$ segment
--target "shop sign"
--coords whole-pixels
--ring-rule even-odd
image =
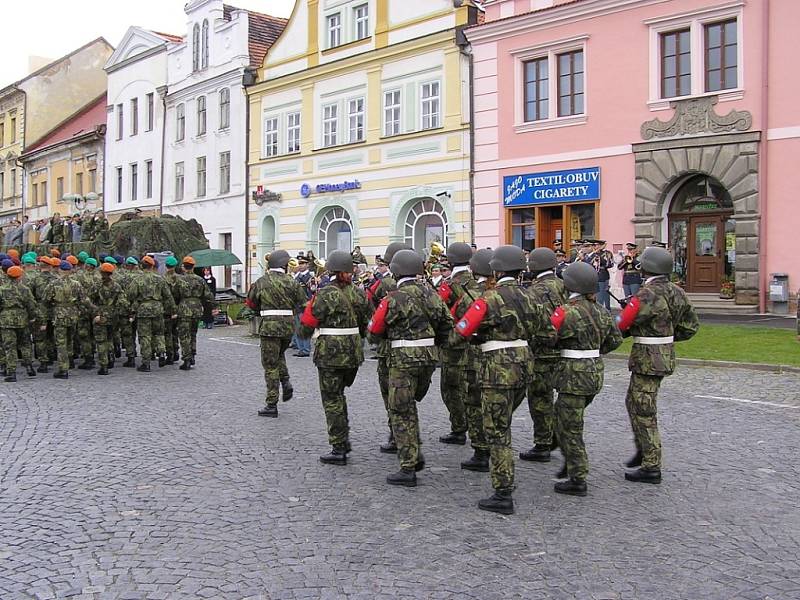
[[[263,186],[259,185],[252,193],[253,201],[259,206],[263,206],[267,202],[279,202],[282,198],[282,194],[274,192],[269,190],[265,190]]]
[[[600,200],[600,167],[595,167],[511,176],[503,177],[503,198],[504,206],[511,207],[595,200]]]
[[[319,194],[337,192],[342,192],[352,190],[361,189],[362,185],[357,179],[353,181],[346,181],[341,183],[329,184],[325,183],[314,186],[307,184],[302,184],[300,191],[302,197],[307,198],[315,193]]]

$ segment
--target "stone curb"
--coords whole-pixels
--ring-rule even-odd
[[[676,363],[681,366],[694,367],[708,367],[750,370],[782,374],[785,373],[800,373],[800,367],[755,363],[746,363],[730,361],[721,361],[700,359],[678,358]],[[618,360],[628,360],[628,354],[612,353],[604,356],[604,358],[610,358]]]

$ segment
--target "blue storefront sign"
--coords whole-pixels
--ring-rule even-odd
[[[351,190],[361,189],[361,183],[357,180],[352,181],[346,181],[341,183],[329,184],[319,184],[313,187],[308,184],[302,184],[300,191],[302,197],[307,198],[314,193],[321,194],[325,193],[340,192]]]
[[[596,200],[600,200],[600,167],[595,167],[511,176],[503,177],[503,201],[505,207],[512,207]]]

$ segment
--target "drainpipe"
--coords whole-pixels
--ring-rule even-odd
[[[759,155],[760,169],[759,177],[760,181],[760,205],[759,276],[759,313],[766,313],[768,281],[767,265],[768,209],[768,168],[769,84],[769,31],[770,21],[769,0],[764,0],[762,14],[763,23],[762,28],[762,82],[761,99],[762,123],[761,127],[762,133],[761,151]]]
[[[469,105],[469,151],[470,155],[469,180],[470,208],[470,242],[475,244],[475,202],[474,191],[475,187],[474,183],[475,177],[475,120],[474,97],[474,56],[471,49],[471,46],[463,32],[463,29],[458,29],[456,35],[456,42],[460,49],[461,54],[468,59],[468,83]]]
[[[163,212],[165,181],[165,149],[166,141],[167,119],[167,108],[166,104],[167,86],[160,86],[156,91],[158,92],[162,102],[162,130],[160,168],[160,183],[159,206],[158,216],[162,216]]]
[[[252,67],[247,67],[244,71],[242,80],[243,92],[245,99],[245,117],[246,121],[245,128],[246,135],[245,140],[245,180],[244,184],[245,190],[245,263],[244,291],[249,289],[251,276],[250,271],[251,258],[249,234],[250,200],[250,192],[249,188],[250,174],[249,154],[250,150],[250,124],[251,116],[249,98],[246,88],[255,84],[257,79],[257,70]]]

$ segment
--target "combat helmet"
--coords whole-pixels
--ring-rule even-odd
[[[639,258],[641,266],[641,271],[657,275],[667,275],[671,273],[673,269],[673,258],[671,253],[666,249],[658,247],[648,247],[643,252]]]
[[[452,266],[461,266],[469,264],[473,254],[472,248],[469,244],[462,242],[456,242],[447,247],[446,256],[448,263]]]
[[[401,249],[395,253],[390,265],[390,269],[392,273],[396,278],[405,277],[412,277],[424,273],[424,263],[422,257],[414,251],[409,249]]]
[[[393,258],[398,251],[405,250],[412,250],[411,246],[404,242],[391,242],[387,247],[382,258],[383,262],[389,264],[392,262]]]
[[[526,266],[526,262],[523,250],[517,246],[509,245],[503,245],[494,250],[493,258],[490,261],[490,267],[495,272],[512,272],[525,270]]]
[[[554,251],[549,248],[543,247],[532,250],[528,259],[528,265],[531,272],[538,273],[549,270],[555,269],[557,265],[557,259]]]
[[[494,250],[486,248],[487,249],[481,249],[476,251],[470,260],[469,264],[473,274],[485,277],[491,277],[493,274],[490,262],[494,254]]]
[[[291,258],[287,251],[280,249],[272,252],[269,257],[268,264],[270,269],[286,268]]]
[[[329,254],[325,264],[325,269],[331,273],[341,272],[352,273],[354,266],[352,255],[348,252],[340,250],[334,250]]]
[[[582,262],[571,263],[564,271],[563,276],[564,284],[567,290],[572,293],[583,294],[592,294],[597,292],[598,274],[593,267],[586,263]]]

